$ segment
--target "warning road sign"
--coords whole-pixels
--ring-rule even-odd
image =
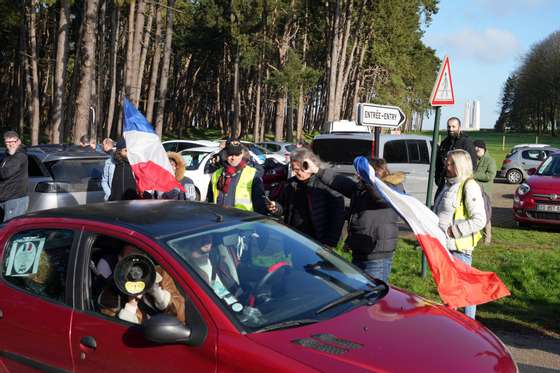
[[[452,105],[455,103],[453,86],[450,68],[449,60],[446,55],[441,66],[434,86],[431,95],[430,101],[432,106],[439,106]]]

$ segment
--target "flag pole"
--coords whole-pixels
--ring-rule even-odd
[[[431,209],[432,207],[432,195],[433,183],[435,175],[436,159],[437,155],[439,130],[440,122],[441,106],[436,106],[435,108],[436,110],[433,131],[432,144],[431,159],[431,163],[429,173],[427,190],[426,201],[426,206]],[[426,257],[424,253],[422,253],[421,272],[422,277],[425,277],[427,272],[427,264]]]

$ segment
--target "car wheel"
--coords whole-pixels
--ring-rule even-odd
[[[521,183],[523,179],[523,175],[521,171],[517,169],[511,169],[507,172],[506,177],[508,183],[513,184],[517,184]]]

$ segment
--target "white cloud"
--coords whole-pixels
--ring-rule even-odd
[[[430,44],[437,48],[452,52],[453,55],[465,58],[471,58],[479,62],[488,63],[500,63],[512,58],[518,56],[521,51],[521,44],[511,32],[493,28],[489,28],[481,31],[470,29],[465,29],[456,33],[443,36],[432,36]]]

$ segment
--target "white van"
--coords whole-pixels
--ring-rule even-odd
[[[405,173],[406,177],[404,186],[407,194],[411,195],[425,204],[426,198],[430,164],[431,146],[431,137],[416,135],[392,135],[380,134],[381,149],[378,155],[386,160],[391,172],[401,171]],[[361,156],[371,157],[374,143],[372,133],[331,133],[315,136],[312,145],[313,152],[339,172],[351,176],[356,175],[353,166],[354,157]]]

